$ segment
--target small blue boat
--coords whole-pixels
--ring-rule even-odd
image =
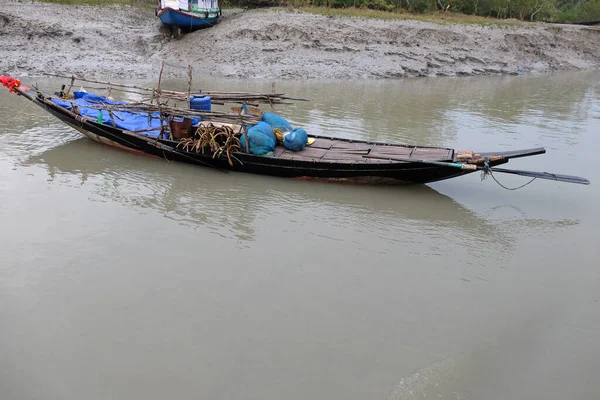
[[[182,32],[188,33],[202,28],[206,28],[214,25],[220,20],[222,13],[217,0],[191,0],[187,1],[177,0],[160,0],[156,10],[156,14],[165,26],[171,30],[176,38]]]

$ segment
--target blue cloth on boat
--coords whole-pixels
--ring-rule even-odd
[[[72,107],[71,102],[77,105],[79,111],[82,116],[87,116],[97,120],[101,113],[103,124],[113,126],[109,113],[105,110],[93,109],[85,106],[99,106],[103,104],[111,105],[128,104],[125,102],[112,101],[102,96],[85,92],[74,91],[74,100],[69,101],[53,98],[52,101],[58,105],[72,111]],[[114,118],[113,119],[117,128],[134,131],[155,128],[157,128],[149,131],[139,132],[139,134],[155,137],[159,137],[161,124],[158,112],[148,113],[135,113],[123,111],[113,111]],[[196,119],[192,121],[195,125],[200,120]]]
[[[277,138],[274,132],[272,127],[268,123],[261,121],[260,121],[252,128],[258,129],[268,136],[274,141],[275,146],[277,142]]]
[[[305,130],[301,128],[296,128],[289,133],[284,136],[283,141],[283,146],[287,149],[295,152],[304,149],[308,140],[308,136]]]
[[[253,126],[248,129],[248,137],[250,152],[257,155],[264,155],[275,150],[276,142],[276,137],[272,129],[269,124],[259,122],[257,125]],[[242,134],[240,140],[243,149],[246,151],[246,134]]]
[[[286,132],[292,131],[293,129],[292,125],[284,118],[274,113],[266,112],[268,113],[264,113],[261,119],[262,122],[266,122],[274,128],[276,128]]]

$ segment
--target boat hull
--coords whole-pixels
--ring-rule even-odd
[[[441,165],[433,165],[416,161],[393,161],[366,163],[352,163],[320,161],[320,162],[281,158],[273,156],[262,156],[241,152],[234,153],[232,163],[225,157],[213,157],[213,154],[177,149],[177,142],[165,139],[157,139],[121,129],[107,124],[102,124],[88,117],[83,117],[50,101],[48,96],[41,93],[35,94],[17,89],[20,94],[32,101],[63,122],[77,130],[89,138],[101,144],[139,154],[154,156],[167,160],[193,164],[211,168],[221,171],[233,171],[297,179],[364,184],[423,184],[453,178],[475,172],[471,170],[459,169]],[[507,162],[508,158],[492,163],[496,165]],[[374,143],[365,141],[351,141],[351,143]],[[333,139],[328,137],[314,136],[318,139]],[[455,154],[452,149],[447,149],[451,155]],[[454,156],[445,161],[453,161]]]
[[[220,20],[220,12],[195,13],[176,10],[169,8],[165,8],[157,11],[157,15],[163,24],[164,25],[170,28],[178,28],[185,32],[190,32],[215,25]]]

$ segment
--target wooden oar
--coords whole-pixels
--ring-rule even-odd
[[[563,175],[545,172],[541,172],[520,170],[511,170],[500,168],[495,168],[489,168],[493,172],[499,172],[518,175],[550,180],[587,185],[590,184],[589,180],[581,177],[567,175]],[[477,170],[483,170],[486,168],[478,166]]]
[[[512,174],[537,178],[557,181],[587,185],[590,184],[589,180],[581,177],[544,172],[540,172],[520,170],[512,170],[493,167],[495,168],[489,167],[490,172],[496,172]],[[376,156],[362,156],[366,158],[371,158],[384,159],[396,161],[420,163],[435,165],[446,167],[450,167],[473,171],[480,170],[485,171],[487,167],[480,166],[473,164],[468,164],[437,161],[414,160],[390,157]]]

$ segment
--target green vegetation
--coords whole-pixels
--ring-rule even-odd
[[[372,18],[387,20],[399,19],[404,20],[415,20],[427,22],[434,22],[440,24],[473,24],[485,26],[486,25],[514,25],[526,23],[513,19],[504,19],[490,18],[481,16],[447,12],[415,13],[410,13],[403,10],[385,11],[369,9],[347,8],[342,9],[336,8],[314,7],[300,7],[299,9],[305,12],[314,13],[323,15],[353,17]]]
[[[148,7],[152,7],[156,6],[157,2],[153,0],[40,0],[38,1],[49,3],[54,3],[76,5],[94,5],[99,6],[104,5],[119,4],[123,4],[135,6]]]
[[[600,21],[600,0],[220,0],[221,7],[242,7],[253,8],[291,6],[300,8],[306,11],[324,14],[368,17],[384,19],[416,19],[430,21],[454,23],[471,23],[484,24],[501,20],[509,24],[511,20],[579,23]],[[68,4],[92,5],[123,4],[146,7],[155,7],[157,0],[42,0],[40,1]]]
[[[221,0],[223,4],[252,8],[280,6],[292,6],[319,12],[324,14],[374,17],[388,19],[419,19],[441,21],[469,23],[485,23],[486,19],[503,20],[562,22],[576,23],[600,21],[600,0]]]

